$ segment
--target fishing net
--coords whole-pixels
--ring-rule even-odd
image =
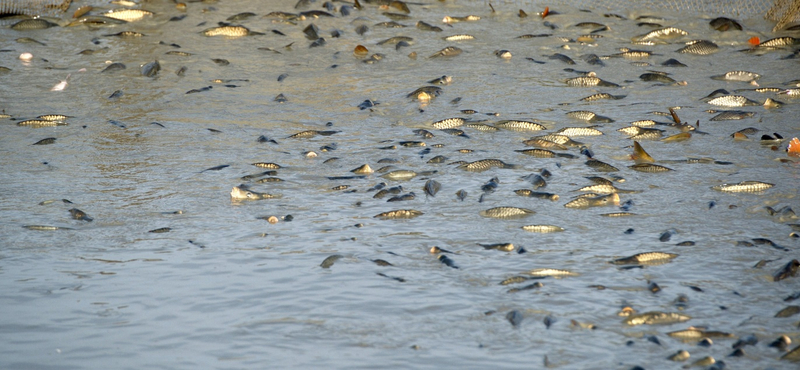
[[[554,5],[564,4],[584,8],[603,8],[611,10],[640,9],[664,9],[679,12],[690,12],[711,15],[728,15],[746,18],[762,16],[777,23],[773,31],[779,30],[791,23],[800,21],[800,0],[649,0],[560,0],[556,1],[538,0],[492,0],[486,1],[495,5],[512,5],[529,7],[534,6],[543,8],[549,4]],[[60,12],[66,12],[73,0],[0,0],[0,14],[54,15]]]
[[[800,0],[776,0],[772,1],[766,0],[556,0],[487,0],[495,6],[519,6],[529,8],[544,9],[545,5],[554,8],[560,5],[568,5],[588,9],[629,10],[633,9],[650,10],[662,9],[677,12],[697,13],[707,15],[724,15],[744,18],[763,17],[777,23],[772,31],[777,31],[789,24],[800,20]]]

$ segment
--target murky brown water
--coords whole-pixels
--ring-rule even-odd
[[[408,29],[385,29],[373,25],[388,20],[374,4],[352,14],[281,25],[261,16],[272,11],[296,12],[290,3],[238,1],[190,4],[184,14],[168,2],[145,3],[157,16],[140,22],[96,30],[79,27],[26,31],[0,29],[0,64],[13,70],[0,76],[0,107],[13,118],[0,120],[0,215],[0,368],[217,368],[286,367],[497,368],[540,367],[545,356],[554,368],[678,368],[665,358],[682,348],[692,353],[688,363],[709,355],[733,368],[793,368],[769,342],[784,334],[798,341],[798,317],[774,318],[788,296],[800,290],[800,279],[771,282],[771,274],[797,255],[798,241],[788,236],[797,220],[770,216],[764,206],[798,208],[798,163],[780,163],[786,143],[774,152],[757,140],[762,133],[798,137],[800,107],[796,98],[752,92],[741,93],[762,103],[768,96],[787,103],[781,108],[743,107],[756,116],[740,121],[709,121],[713,107],[700,100],[715,89],[754,89],[746,83],[715,81],[708,77],[736,69],[761,73],[760,86],[781,86],[800,77],[798,59],[784,59],[792,50],[757,55],[741,53],[750,37],[770,38],[771,25],[759,19],[741,20],[746,31],[721,33],[708,29],[708,16],[663,13],[660,23],[689,31],[689,39],[712,39],[722,50],[711,56],[676,54],[682,44],[631,46],[630,37],[650,31],[632,20],[647,10],[619,11],[628,21],[553,6],[560,14],[545,19],[559,27],[549,30],[538,17],[519,18],[513,5],[497,6],[498,14],[477,2],[412,5]],[[600,217],[619,208],[568,209],[563,206],[598,172],[584,165],[585,159],[540,159],[516,153],[535,132],[465,130],[468,139],[432,129],[431,122],[455,116],[494,123],[501,119],[537,119],[551,131],[588,125],[564,114],[582,108],[615,119],[597,127],[604,136],[576,137],[627,180],[617,187],[643,192],[619,196],[638,217]],[[683,142],[642,141],[642,145],[657,161],[707,157],[733,165],[662,163],[675,171],[656,175],[630,170],[631,139],[616,130],[640,119],[669,120],[649,113],[673,106],[684,121],[699,121],[702,132]],[[716,338],[710,348],[669,338],[666,333],[694,325],[760,339],[743,357],[728,357],[735,339]],[[278,183],[251,184],[254,191],[282,194],[281,199],[231,203],[230,189],[243,182],[239,177],[261,171],[250,163],[279,162]],[[387,181],[374,174],[362,179],[329,181],[365,163],[380,169],[382,158],[398,159],[397,169],[439,172],[405,181]],[[573,270],[581,276],[543,280],[539,289],[511,293],[498,282],[528,270],[545,267]],[[616,313],[627,304],[639,311],[683,312],[692,320],[665,326],[626,326]],[[244,10],[259,14],[241,24],[266,35],[234,39],[202,37],[199,32]],[[609,261],[649,250],[680,254],[670,264],[625,270]],[[518,197],[512,190],[532,187],[523,177],[544,167],[554,174],[542,190],[561,195],[558,201]],[[648,67],[620,58],[605,60],[605,67],[587,65],[579,56],[615,54],[621,46],[654,51]],[[454,77],[440,96],[425,106],[404,96],[442,74]],[[596,73],[622,88],[574,88],[565,85],[569,68]],[[762,194],[728,194],[711,190],[712,185],[758,179],[776,185]],[[593,46],[558,40],[589,32],[572,26],[581,21],[598,21],[612,28]],[[367,190],[381,181],[417,193],[414,200],[389,204]],[[506,204],[533,209],[537,214],[520,220],[486,219],[479,211]],[[449,162],[497,158],[520,168],[465,172]],[[68,125],[51,128],[19,127],[15,122],[49,113],[69,114]],[[649,70],[664,71],[687,86],[660,86],[637,77]],[[372,216],[401,207],[425,212],[411,220],[379,220]],[[365,64],[351,53],[358,43],[386,56],[377,64]],[[311,49],[301,30],[313,22],[328,44]],[[520,229],[527,224],[558,224],[565,232],[538,235]],[[447,249],[459,269],[448,268],[427,251],[432,245]],[[375,43],[398,34],[415,38],[412,46],[400,49]],[[476,245],[504,242],[525,248],[524,254],[486,250]],[[158,59],[163,69],[155,79],[140,76],[139,65]],[[421,148],[378,149],[409,140],[424,140],[432,151],[420,155]],[[341,131],[333,135],[291,140],[287,136],[306,129]],[[768,238],[789,251],[766,246],[738,247],[737,241]],[[451,59],[426,58],[449,44],[465,50]],[[587,104],[578,100],[599,91],[627,97]],[[746,141],[733,141],[729,135],[748,126],[762,130]],[[481,185],[497,175],[501,185],[479,203]],[[481,15],[479,21],[443,25],[443,16]],[[426,197],[421,188],[428,178],[443,184],[436,197]],[[100,73],[108,61],[122,62],[129,68],[118,73]],[[79,208],[95,219],[91,223],[70,219],[70,208]],[[446,42],[441,37],[459,33],[474,34],[476,41]],[[418,19],[443,28],[443,32],[425,32],[412,27]],[[293,215],[294,221],[271,224],[258,217]],[[504,317],[514,309],[524,315],[516,329]],[[52,231],[28,230],[24,225],[52,225],[71,229]],[[145,38],[102,36],[128,30],[142,32]],[[674,57],[690,67],[673,69],[658,64]],[[329,270],[318,265],[331,254],[343,255]],[[547,58],[557,52],[572,57],[575,66]],[[48,91],[70,73],[69,86],[62,92]],[[422,127],[437,136],[425,140],[412,133]],[[496,48],[512,51],[510,61],[494,56]],[[368,98],[380,104],[361,111],[356,106]],[[436,154],[449,157],[444,164],[425,163]],[[570,320],[597,325],[595,330],[576,328]],[[26,66],[17,56],[30,51],[35,59]],[[53,145],[30,145],[49,136],[57,138]],[[362,22],[371,30],[361,37],[353,31]],[[519,35],[547,33],[552,37],[517,39]],[[662,288],[656,295],[646,290],[650,280]],[[14,41],[29,36],[48,46]],[[684,309],[674,304],[679,295],[689,298]],[[173,49],[193,53],[189,56],[164,55]],[[470,193],[463,202],[455,198],[459,188]],[[666,230],[676,231],[669,241],[658,241]],[[394,267],[377,266],[372,259],[388,260]],[[548,330],[542,322],[546,316],[556,319]],[[210,86],[211,90],[186,95],[186,91]],[[77,52],[109,47],[91,56]],[[211,58],[228,59],[228,66],[216,65]],[[353,193],[329,189],[348,184]],[[283,105],[272,100],[280,93],[288,99]],[[257,142],[263,134],[279,144]],[[319,147],[333,144],[337,150],[322,152]],[[218,165],[231,165],[218,171],[202,171]],[[760,260],[772,260],[762,268],[752,267]],[[167,226],[169,233],[147,233]],[[667,136],[679,130],[662,126]],[[227,87],[213,79],[231,79]],[[173,72],[187,66],[182,78]],[[318,158],[302,156],[312,149]]]

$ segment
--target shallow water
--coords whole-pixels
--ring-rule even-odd
[[[798,243],[787,224],[799,221],[770,216],[764,206],[798,208],[798,163],[783,163],[785,142],[775,152],[757,140],[762,133],[798,137],[800,104],[785,95],[742,93],[760,102],[769,96],[787,103],[781,108],[743,107],[757,114],[746,120],[713,122],[702,98],[715,89],[754,88],[745,83],[710,80],[709,76],[740,69],[761,73],[760,86],[778,86],[800,77],[797,59],[782,60],[792,51],[744,54],[749,37],[771,38],[771,24],[759,19],[742,19],[746,31],[721,33],[708,29],[709,16],[663,13],[663,24],[691,32],[687,39],[713,39],[722,49],[711,57],[676,54],[681,45],[631,46],[630,37],[650,31],[631,19],[648,11],[617,11],[631,20],[613,19],[567,7],[546,19],[560,27],[552,31],[533,15],[520,20],[513,5],[497,6],[495,15],[479,2],[412,5],[408,29],[383,29],[372,25],[387,20],[374,5],[347,17],[300,21],[297,26],[273,23],[261,14],[295,9],[279,2],[189,3],[185,20],[167,21],[180,12],[168,1],[144,4],[158,15],[137,23],[93,30],[78,26],[25,32],[0,28],[0,64],[13,70],[0,76],[0,107],[13,118],[0,121],[1,193],[0,215],[0,368],[235,368],[268,367],[367,368],[507,368],[540,367],[546,357],[555,368],[678,368],[665,358],[681,348],[691,352],[691,362],[709,354],[735,368],[794,368],[766,344],[784,334],[798,341],[797,317],[773,318],[787,303],[782,300],[800,289],[797,277],[773,283],[770,275],[797,255]],[[616,186],[643,192],[619,195],[638,216],[625,218],[600,217],[619,208],[567,209],[563,206],[596,172],[579,159],[539,159],[513,152],[538,133],[506,131],[487,133],[465,128],[467,139],[432,129],[431,122],[455,116],[476,120],[537,119],[554,130],[588,125],[564,114],[584,108],[616,120],[598,127],[604,136],[574,138],[587,144],[598,159],[615,165],[626,181]],[[657,161],[707,156],[733,165],[666,163],[673,171],[657,175],[630,170],[631,139],[616,130],[640,119],[669,120],[649,113],[674,106],[683,121],[699,121],[702,134],[680,143],[641,142]],[[709,349],[667,337],[666,333],[693,325],[760,339],[742,358],[727,357],[735,339],[716,339]],[[254,162],[279,162],[278,183],[252,184],[253,190],[283,195],[278,199],[233,203],[228,194],[242,176],[263,171]],[[627,304],[639,311],[676,311],[679,294],[690,300],[683,312],[694,318],[683,324],[627,327],[616,313]],[[439,172],[405,181],[387,181],[374,174],[362,179],[328,181],[366,163],[377,170],[379,158],[397,158],[396,168]],[[541,267],[570,269],[581,276],[543,280],[543,288],[508,294],[500,280]],[[259,14],[241,24],[267,35],[234,39],[202,37],[198,32],[245,10]],[[633,66],[628,59],[607,59],[605,67],[589,66],[579,57],[584,54],[611,55],[621,46],[654,51],[649,67]],[[512,190],[531,187],[522,177],[545,167],[554,174],[544,191],[561,195],[557,202],[516,196]],[[606,262],[648,250],[680,254],[669,264],[626,270]],[[566,88],[567,68],[595,72],[623,88]],[[425,106],[404,96],[442,74],[454,77],[441,96]],[[589,32],[571,26],[580,21],[601,21],[612,28],[593,46],[559,41]],[[713,185],[759,179],[776,185],[762,194],[729,194],[710,190]],[[479,211],[504,204],[534,209],[536,214],[525,219],[501,220],[479,217]],[[417,193],[413,201],[388,203],[367,190],[381,181]],[[446,163],[496,158],[521,167],[469,173]],[[50,113],[69,114],[68,125],[51,128],[19,127],[16,121]],[[666,71],[687,86],[660,86],[637,78],[648,70]],[[410,220],[379,220],[372,216],[401,207],[419,210],[425,214]],[[311,49],[301,30],[314,22],[328,44]],[[368,66],[352,55],[357,43],[386,57]],[[524,247],[525,254],[486,251],[476,245],[504,242]],[[413,46],[399,50],[376,42],[399,34],[414,37]],[[449,250],[459,269],[448,268],[427,251],[434,245]],[[377,149],[405,140],[424,140],[432,151],[420,156],[420,148]],[[157,79],[142,77],[137,66],[158,59],[163,67]],[[286,136],[308,129],[342,131],[334,135],[292,140]],[[532,224],[554,224],[567,231],[535,235],[520,228]],[[447,45],[457,45],[465,51],[452,59],[426,58]],[[599,91],[627,97],[587,104],[578,100]],[[730,134],[748,126],[762,130],[748,141],[732,141]],[[496,175],[502,183],[479,204],[480,186]],[[763,245],[741,247],[736,242],[767,237],[789,252]],[[443,25],[442,16],[481,15],[481,21]],[[431,177],[443,185],[436,197],[426,197],[421,187]],[[439,34],[412,27],[418,18],[446,29]],[[120,61],[129,67],[118,73],[100,73],[107,61]],[[511,309],[523,312],[525,318],[517,329],[504,318]],[[440,37],[460,33],[474,34],[475,41],[445,42]],[[133,39],[102,36],[133,29],[147,36]],[[546,58],[557,51],[574,58],[574,67]],[[257,217],[293,215],[294,221],[271,224]],[[84,210],[94,222],[72,220],[68,209]],[[23,225],[52,225],[71,229],[51,231],[27,230]],[[327,270],[318,265],[332,253],[344,256]],[[677,58],[690,68],[660,67],[667,58]],[[514,55],[508,62],[493,55],[495,49],[509,49]],[[411,132],[426,127],[437,136],[421,139]],[[527,33],[553,33],[550,38],[516,39]],[[16,58],[27,50],[36,58],[27,66]],[[595,331],[573,327],[569,320],[595,324]],[[19,37],[33,37],[48,46],[14,42]],[[380,105],[361,111],[356,106],[368,98]],[[66,90],[48,91],[71,73]],[[57,137],[55,145],[30,145],[45,137]],[[361,21],[371,28],[363,37],[353,31]],[[82,49],[109,47],[94,55],[77,55]],[[443,164],[426,164],[435,154],[450,158]],[[194,53],[187,57],[163,55],[172,49]],[[657,295],[646,290],[649,280],[663,288]],[[661,232],[676,230],[670,241],[659,242]],[[462,203],[453,195],[461,188],[470,193]],[[395,266],[382,268],[369,260],[381,258]],[[276,140],[278,144],[256,142],[260,134]],[[557,320],[548,330],[542,322],[547,315]],[[229,66],[218,66],[210,58],[227,58]],[[228,88],[213,79],[237,79]],[[147,233],[162,226],[172,228],[169,233]],[[354,193],[329,190],[347,184]],[[333,28],[344,32],[341,38],[328,37]],[[318,148],[334,143],[337,149],[325,153]],[[316,159],[301,155],[310,149],[320,154]],[[773,261],[762,268],[753,267],[760,259]],[[124,93],[118,100],[107,98],[118,89]],[[463,115],[461,109],[475,109],[481,114]],[[202,171],[223,164],[231,166],[217,171]],[[272,101],[281,92],[289,102]],[[183,78],[173,72],[186,65]],[[690,239],[695,246],[675,246]],[[209,85],[209,91],[186,94]]]

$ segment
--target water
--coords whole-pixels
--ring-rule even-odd
[[[787,156],[758,142],[761,133],[798,136],[798,103],[784,95],[742,93],[761,102],[769,96],[787,103],[783,108],[744,107],[756,117],[739,121],[710,122],[709,105],[699,100],[715,89],[754,88],[744,83],[714,81],[707,77],[738,69],[761,73],[760,86],[779,86],[798,77],[797,59],[781,60],[789,50],[757,55],[739,53],[751,36],[770,38],[771,25],[759,19],[742,20],[746,32],[719,33],[708,29],[708,16],[663,13],[664,23],[714,41],[723,49],[710,57],[675,54],[680,45],[633,46],[658,53],[640,68],[623,59],[608,59],[605,67],[589,66],[579,58],[584,54],[610,55],[647,30],[625,21],[567,8],[547,19],[560,27],[550,31],[534,16],[520,20],[513,5],[498,6],[494,15],[481,3],[413,5],[408,29],[383,29],[372,25],[387,20],[374,5],[350,16],[300,21],[296,27],[259,17],[271,11],[296,11],[289,5],[272,2],[190,3],[185,14],[167,2],[146,3],[158,15],[137,23],[95,30],[75,27],[30,31],[0,30],[0,64],[14,71],[0,75],[1,108],[18,120],[51,113],[69,114],[68,125],[51,128],[20,127],[10,118],[1,123],[0,228],[0,368],[249,368],[258,367],[377,368],[521,368],[544,363],[560,368],[675,368],[665,357],[686,348],[693,361],[709,354],[735,368],[794,368],[766,344],[783,334],[798,339],[797,318],[773,318],[799,286],[796,277],[772,283],[771,274],[798,254],[788,222],[766,214],[765,206],[798,208],[798,165],[776,161]],[[597,172],[584,165],[585,159],[538,159],[513,152],[535,133],[507,131],[485,133],[465,128],[469,140],[431,129],[430,122],[456,116],[477,120],[534,119],[547,123],[549,130],[587,125],[564,114],[584,108],[617,120],[599,127],[605,136],[574,138],[589,145],[597,158],[617,166],[626,181],[616,186],[644,192],[620,195],[638,216],[627,218],[600,217],[618,207],[577,210],[562,207]],[[709,157],[734,165],[667,163],[674,171],[659,175],[628,170],[631,141],[615,130],[639,119],[669,120],[651,113],[680,105],[679,116],[707,133],[676,144],[645,140],[642,145],[657,160]],[[664,335],[692,325],[760,339],[742,358],[726,358],[735,339],[716,339],[709,349]],[[281,183],[251,184],[254,191],[282,194],[280,199],[232,203],[228,194],[242,176],[262,171],[254,162],[279,162]],[[626,304],[640,311],[680,312],[674,300],[687,295],[689,322],[664,326],[626,327],[617,313]],[[365,163],[377,169],[381,158],[397,159],[396,168],[439,172],[399,183],[371,175],[364,179],[330,181]],[[512,293],[498,282],[532,268],[568,268],[581,276],[543,280],[543,288]],[[198,32],[244,10],[260,14],[241,24],[267,35],[231,39],[202,37]],[[675,252],[681,256],[664,265],[622,271],[607,261],[645,251]],[[557,202],[516,196],[512,190],[531,187],[522,177],[544,167],[554,174],[543,190],[561,195]],[[404,96],[444,74],[454,78],[443,94],[426,106]],[[581,21],[598,21],[612,27],[595,46],[560,42],[587,32],[570,26]],[[495,157],[522,167],[471,174],[446,163]],[[713,185],[759,179],[776,185],[763,194],[726,194],[709,189]],[[568,88],[563,81],[574,76],[567,68],[589,71],[624,88]],[[417,193],[414,201],[387,203],[366,190],[382,181]],[[478,212],[503,204],[526,207],[538,213],[521,220],[485,219]],[[437,137],[424,140],[433,151],[421,158],[419,148],[377,149],[406,140],[422,140],[411,131],[427,127]],[[688,86],[660,86],[637,79],[646,70],[665,71]],[[410,220],[378,220],[372,216],[395,209],[417,209],[425,214]],[[357,43],[386,56],[381,62],[368,66],[352,56]],[[301,30],[314,22],[328,45],[311,49]],[[525,254],[486,251],[475,244],[510,242],[527,250]],[[414,37],[413,46],[399,50],[375,43],[398,34]],[[446,267],[427,251],[434,245],[449,250],[459,269]],[[566,232],[534,235],[520,228],[529,224],[557,224]],[[628,96],[621,100],[583,103],[577,100],[599,91]],[[139,65],[158,59],[163,67],[156,79],[139,76]],[[292,140],[286,136],[308,129],[342,131],[334,135]],[[449,61],[426,58],[449,44],[465,51]],[[766,246],[742,247],[736,241],[767,237],[790,252]],[[762,130],[748,141],[734,142],[728,135],[751,125]],[[442,16],[482,15],[480,22],[443,25]],[[428,177],[443,183],[437,197],[425,197],[421,188]],[[480,186],[496,175],[501,186],[479,203]],[[107,61],[120,61],[129,67],[120,73],[100,74]],[[475,34],[474,42],[445,42],[440,37],[458,33]],[[418,18],[446,29],[439,34],[412,27]],[[524,320],[515,330],[504,317],[511,309],[523,312]],[[70,219],[68,209],[79,208],[95,219],[91,223]],[[572,67],[546,57],[560,51],[578,62]],[[132,29],[147,36],[133,39],[102,36]],[[667,68],[657,64],[673,56],[691,67]],[[258,217],[293,215],[294,221],[271,224]],[[52,225],[71,229],[52,231],[27,230],[23,225]],[[318,265],[332,253],[344,256],[327,270]],[[363,37],[355,34],[356,16],[371,28]],[[514,56],[507,62],[494,56],[495,49],[509,49]],[[552,38],[516,39],[526,33],[553,33]],[[356,108],[366,98],[380,103],[370,111]],[[71,73],[64,92],[48,90]],[[48,46],[14,42],[19,37],[33,37]],[[27,50],[35,56],[28,66],[16,58]],[[597,330],[575,328],[570,321],[596,324]],[[650,280],[664,289],[655,295],[645,290]],[[45,137],[57,137],[54,145],[31,146]],[[439,154],[449,157],[445,164],[425,164]],[[163,55],[172,49],[194,53],[187,57]],[[660,243],[659,234],[672,228],[678,233]],[[453,195],[461,188],[470,193],[462,203]],[[336,185],[349,185],[353,193],[329,190]],[[276,140],[278,144],[256,142],[260,134]],[[387,259],[394,267],[377,266],[372,259]],[[549,315],[557,321],[547,330],[542,320]],[[229,66],[218,66],[210,58],[227,58]],[[338,149],[324,153],[318,148],[334,143]],[[147,233],[162,226],[172,228],[168,233]],[[760,260],[774,260],[761,269],[752,267]],[[311,149],[320,157],[307,159],[301,154]],[[208,86],[213,89],[191,95],[185,92]],[[328,37],[333,28],[344,32],[341,38]],[[77,52],[109,47],[91,56]],[[477,115],[461,115],[460,109],[477,109]],[[645,11],[619,12],[630,19]],[[180,22],[167,21],[180,13],[188,16]],[[117,89],[124,93],[120,99],[107,99]],[[232,79],[227,88],[213,79]],[[202,170],[227,163],[219,172]],[[281,92],[289,102],[272,101]],[[173,72],[186,65],[183,78]],[[675,246],[690,239],[695,246]],[[646,340],[654,334],[662,345]]]

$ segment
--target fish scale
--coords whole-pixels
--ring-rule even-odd
[[[453,117],[455,118],[450,118],[437,121],[432,123],[432,126],[437,129],[448,129],[458,127],[464,124],[465,120],[463,118]]]
[[[723,184],[712,187],[713,190],[721,191],[726,192],[751,192],[760,192],[771,188],[775,185],[773,184],[757,181],[745,181],[735,184]]]
[[[711,41],[705,40],[694,40],[686,43],[686,45],[675,52],[686,54],[707,55],[715,53],[719,50],[719,46]]]
[[[479,214],[484,217],[495,218],[507,219],[512,218],[519,218],[535,214],[535,211],[528,209],[516,207],[498,207],[492,208],[485,210],[480,211]]]
[[[759,105],[759,103],[740,95],[725,95],[712,99],[707,102],[708,104],[727,107],[735,107],[752,106]]]

